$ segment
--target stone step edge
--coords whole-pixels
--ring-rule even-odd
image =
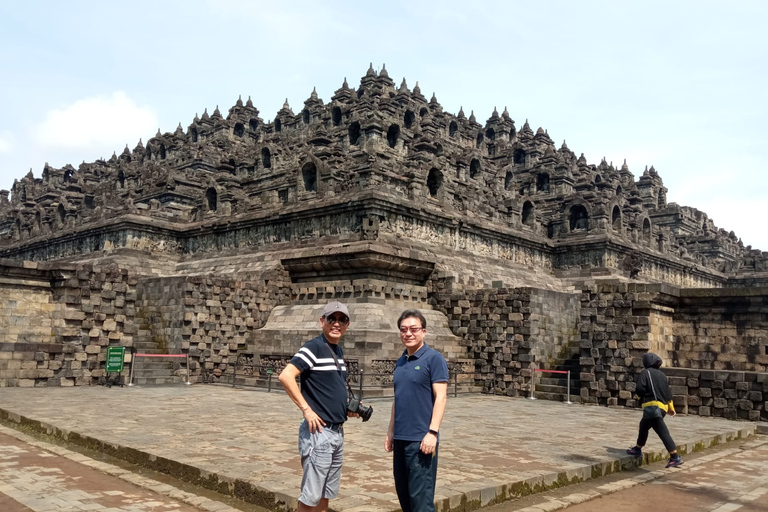
[[[104,462],[95,460],[78,452],[71,451],[66,448],[43,441],[36,437],[32,437],[10,427],[0,426],[0,432],[15,438],[21,441],[64,458],[121,479],[146,490],[155,492],[173,499],[204,510],[215,510],[219,512],[241,512],[240,510],[229,506],[227,504],[185,491],[171,485],[136,474],[129,470]]]
[[[197,467],[153,454],[68,430],[0,408],[0,424],[39,438],[49,437],[106,454],[133,464],[166,474],[180,480],[278,512],[293,512],[297,505],[297,498],[277,492],[268,490],[249,482],[207,471]]]
[[[166,474],[178,479],[278,512],[294,512],[298,498],[262,488],[249,482],[212,472],[184,463],[60,428],[0,408],[0,423],[32,435],[47,436],[90,449],[102,452],[119,459]],[[436,509],[442,512],[465,512],[526,496],[583,482],[663,460],[667,458],[666,452],[644,452],[642,459],[627,455],[615,460],[607,460],[560,472],[554,472],[496,486],[464,492],[445,497],[436,497],[435,503]],[[693,442],[677,445],[677,451],[682,455],[697,452],[725,443],[751,437],[757,435],[757,423],[744,428],[708,437]],[[396,509],[390,512],[400,512]]]
[[[542,508],[542,504],[536,504],[515,510],[515,512],[541,512],[545,510],[549,512],[565,509],[572,505],[579,504],[639,485],[659,479],[670,474],[668,469],[664,468],[646,473],[632,476],[618,481],[612,482],[596,487],[595,490],[581,493],[574,493],[557,499],[546,501],[546,508]],[[705,455],[691,461],[686,461],[684,465],[675,471],[688,471],[700,465],[740,453],[746,446],[750,449],[760,447],[768,442],[755,439],[738,448],[733,448],[709,455]]]
[[[599,462],[560,472],[546,474],[507,484],[468,492],[434,501],[437,508],[443,512],[466,511],[502,503],[506,501],[579,483],[660,461],[667,459],[667,451],[660,452],[644,452],[642,459],[627,455],[616,460]],[[719,445],[755,436],[757,432],[757,424],[744,428],[704,438],[694,442],[677,445],[677,451],[682,455],[701,451]],[[540,511],[540,507],[533,509]]]

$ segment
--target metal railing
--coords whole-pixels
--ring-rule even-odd
[[[275,383],[282,367],[271,365],[244,363],[239,360],[227,364],[226,368],[219,374],[215,376],[219,383],[227,384],[233,387],[239,386],[265,389],[270,393],[275,386],[282,391],[282,386]],[[369,373],[361,370],[348,372],[347,376],[350,384],[360,398],[394,398],[393,373]],[[465,372],[449,371],[449,382],[453,390],[453,397],[458,396],[460,381],[465,381],[473,386],[475,372]],[[202,383],[211,383],[212,377],[211,372],[205,369],[205,359],[200,360]],[[470,376],[470,379],[462,379],[462,376]]]

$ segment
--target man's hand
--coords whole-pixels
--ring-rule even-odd
[[[670,409],[668,412],[669,416],[672,417],[676,416],[676,411],[674,409]]]
[[[421,452],[428,455],[434,453],[437,443],[437,436],[431,433],[427,433],[424,437],[421,442],[420,447]]]
[[[310,433],[321,432],[324,425],[325,427],[325,422],[309,407],[308,407],[302,411],[306,422],[307,422]]]
[[[394,447],[393,439],[393,435],[392,433],[388,433],[385,439],[385,451],[388,452],[392,452]]]

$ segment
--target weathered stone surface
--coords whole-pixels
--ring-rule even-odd
[[[392,304],[445,314],[450,362],[488,390],[512,396],[525,393],[538,370],[568,368],[584,402],[634,406],[634,382],[647,350],[662,356],[675,394],[689,404],[689,412],[710,410],[743,418],[765,412],[768,324],[768,258],[717,227],[702,211],[666,203],[666,188],[653,167],[636,179],[626,166],[591,165],[564,145],[557,150],[544,129],[534,132],[526,122],[519,130],[508,114],[495,113],[485,123],[444,112],[441,106],[404,85],[397,89],[386,74],[369,70],[356,90],[343,85],[326,104],[313,93],[298,115],[286,105],[271,122],[264,122],[250,101],[233,106],[225,118],[218,111],[194,120],[187,129],[158,135],[105,161],[58,169],[46,165],[41,179],[29,175],[16,182],[11,195],[0,193],[0,256],[13,259],[0,261],[0,364],[7,386],[29,381],[20,372],[40,371],[34,381],[51,385],[90,385],[102,379],[107,346],[119,345],[142,352],[190,354],[193,379],[205,368],[223,375],[241,358],[279,368],[317,319],[285,318],[268,344],[259,347],[260,333],[278,307],[321,304],[331,298],[385,308]],[[382,319],[380,330],[353,340],[356,363],[389,369],[399,346]],[[181,371],[177,362],[166,362],[169,375]]]

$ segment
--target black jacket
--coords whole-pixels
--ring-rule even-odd
[[[651,402],[655,400],[665,404],[672,402],[672,393],[666,375],[657,368],[661,365],[661,359],[656,354],[648,353],[643,356],[643,363],[645,368],[636,379],[636,394],[640,397],[641,403]],[[654,398],[654,389],[656,398]],[[651,386],[652,381],[653,387]]]

